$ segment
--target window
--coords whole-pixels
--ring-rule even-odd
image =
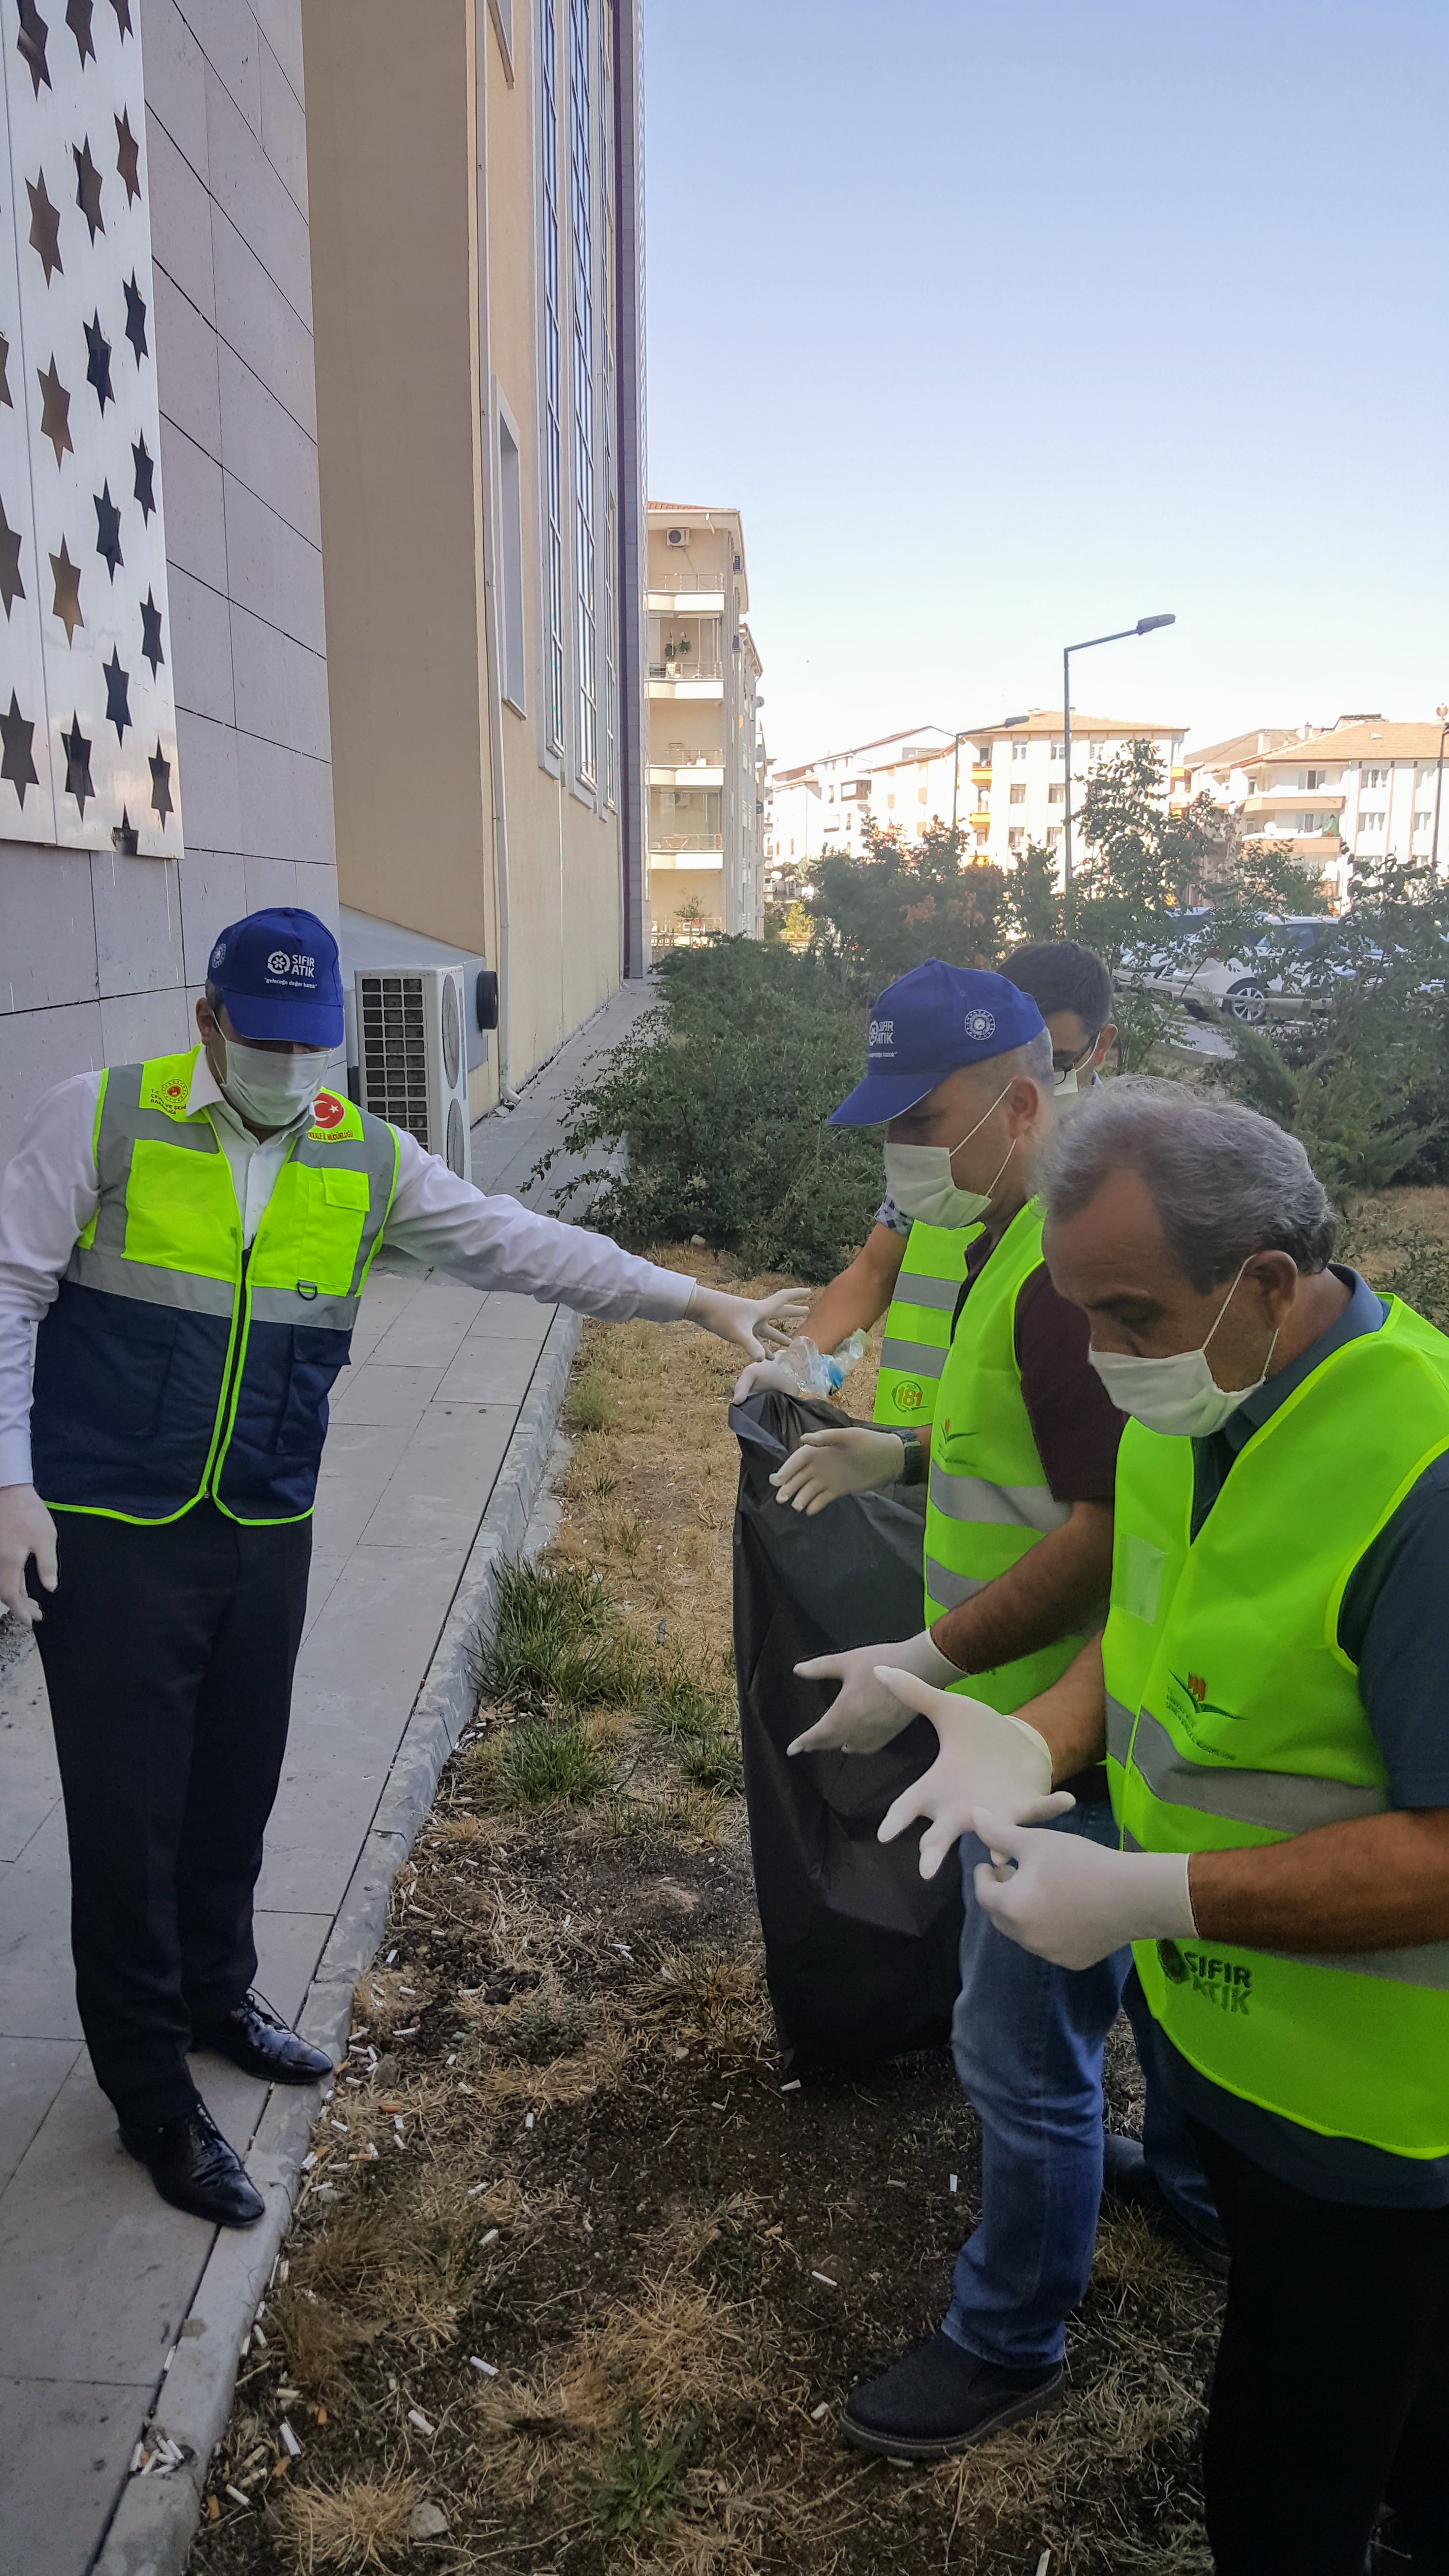
[[[1365,768],[1361,774],[1361,789],[1383,789],[1389,785],[1389,770],[1384,767]]]
[[[1065,803],[1065,783],[1048,785],[1048,805],[1060,805]]]
[[[1009,801],[1012,806],[1024,805],[1026,800],[1026,789],[1024,785],[1013,784],[1009,791]]]
[[[1020,852],[1024,845],[1025,834],[1023,828],[1015,828],[1008,831],[1008,847],[1011,852]]]
[[[893,810],[895,806],[896,800],[894,793],[888,793],[886,800],[887,810]]]
[[[591,53],[591,0],[570,0],[570,203],[574,502],[575,506],[575,606],[577,717],[576,759],[581,779],[593,783],[597,760],[595,477],[593,408],[594,284],[592,253],[592,136],[590,115]]]
[[[1027,761],[1029,744],[1024,740],[1013,740],[1011,747],[1011,757],[1013,764],[1021,764]]]
[[[1064,760],[1064,740],[1059,738],[1051,740],[1050,747],[1050,758],[1053,763]]]
[[[563,628],[561,336],[560,325],[560,241],[557,156],[558,121],[555,0],[542,0],[541,51],[544,314],[544,493],[546,632],[546,720],[549,748],[562,748],[564,671]]]
[[[521,467],[518,443],[507,422],[500,416],[498,426],[499,458],[499,522],[498,549],[499,615],[502,695],[521,716],[526,712],[526,660],[523,583]]]
[[[1413,818],[1413,830],[1415,834],[1429,831],[1432,821],[1432,810],[1426,809],[1415,811]]]
[[[1327,774],[1325,770],[1311,769],[1305,772],[1304,781],[1305,791],[1310,792],[1324,788],[1327,784]]]
[[[1046,835],[1046,845],[1049,851],[1053,851],[1059,847],[1062,839],[1062,830],[1060,826],[1049,826]]]
[[[927,785],[921,785],[917,791],[917,799],[918,805],[923,806],[927,805],[929,791]]]
[[[1359,834],[1372,835],[1383,831],[1386,821],[1386,811],[1361,811],[1358,820]]]

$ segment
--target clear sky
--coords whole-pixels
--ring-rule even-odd
[[[1449,695],[1449,10],[1442,0],[1042,0],[985,6],[978,0],[645,0],[650,497],[741,507],[770,751],[783,762],[919,722],[959,727],[1059,698],[1062,645],[1171,609],[1178,625],[1074,662],[1073,702],[1084,711],[1180,720],[1199,743],[1258,724],[1331,723],[1346,710],[1426,717]]]

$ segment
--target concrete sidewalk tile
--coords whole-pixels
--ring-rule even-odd
[[[59,1800],[60,1786],[44,1679],[36,1646],[30,1638],[6,1640],[10,1650],[0,1677],[0,1777],[3,1781],[3,1799],[0,1803],[0,1861],[17,1861]]]
[[[461,1551],[430,1546],[371,1546],[358,1550],[343,1571],[299,1659],[299,1679],[317,1674],[329,1692],[352,1692],[361,1705],[394,1710],[399,1733],[427,1664],[458,1579]]]
[[[542,1344],[540,1339],[514,1340],[496,1336],[467,1338],[441,1380],[437,1392],[439,1404],[511,1404],[516,1410],[526,1396]]]
[[[144,2170],[120,2145],[114,2111],[96,2087],[85,2060],[72,2070],[0,2201],[0,2274],[6,2289],[0,2308],[0,2376],[153,2380],[188,2308],[215,2230],[161,2201]]]
[[[0,2040],[0,2194],[7,2186],[80,2054],[74,2040],[6,2037]]]
[[[4,2530],[6,2561],[16,2576],[68,2576],[87,2568],[127,2467],[149,2396],[149,2384],[19,2376],[0,2380],[0,2529]]]
[[[392,1547],[416,1548],[429,1545],[454,1550],[456,1575],[480,1522],[518,1414],[519,1396],[497,1405],[432,1406],[414,1433],[362,1534],[359,1554]]]
[[[443,1372],[440,1368],[390,1364],[374,1357],[360,1368],[351,1370],[330,1403],[332,1423],[349,1422],[373,1425],[396,1424],[412,1428],[439,1390]]]
[[[477,1316],[483,1294],[458,1283],[430,1283],[428,1296],[417,1299],[394,1321],[370,1354],[374,1364],[445,1368]]]
[[[410,1434],[407,1426],[341,1422],[327,1440],[313,1521],[314,1546],[329,1556],[342,1556],[355,1548],[371,1514],[407,1447]]]
[[[74,1978],[70,1947],[68,1860],[64,1818],[58,1807],[35,1834],[22,1861],[9,1864],[0,1883],[0,2020],[9,2036],[80,2040],[81,2033],[74,1998]]]
[[[530,1297],[512,1292],[493,1291],[470,1327],[463,1347],[469,1347],[478,1340],[496,1337],[542,1346],[557,1308],[551,1304],[542,1304]]]
[[[346,1554],[314,1547],[310,1563],[307,1600],[303,1632],[304,1639],[320,1614],[346,1561]]]

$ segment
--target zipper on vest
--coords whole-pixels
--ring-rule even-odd
[[[209,1460],[202,1490],[217,1500],[219,1477],[229,1446],[237,1393],[249,1335],[250,1307],[249,1267],[252,1245],[244,1246],[232,1345],[228,1358],[218,1419],[218,1435]]]

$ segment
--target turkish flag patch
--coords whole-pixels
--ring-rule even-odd
[[[314,1127],[328,1132],[341,1124],[345,1116],[345,1105],[333,1094],[323,1091],[318,1095],[314,1105]]]

